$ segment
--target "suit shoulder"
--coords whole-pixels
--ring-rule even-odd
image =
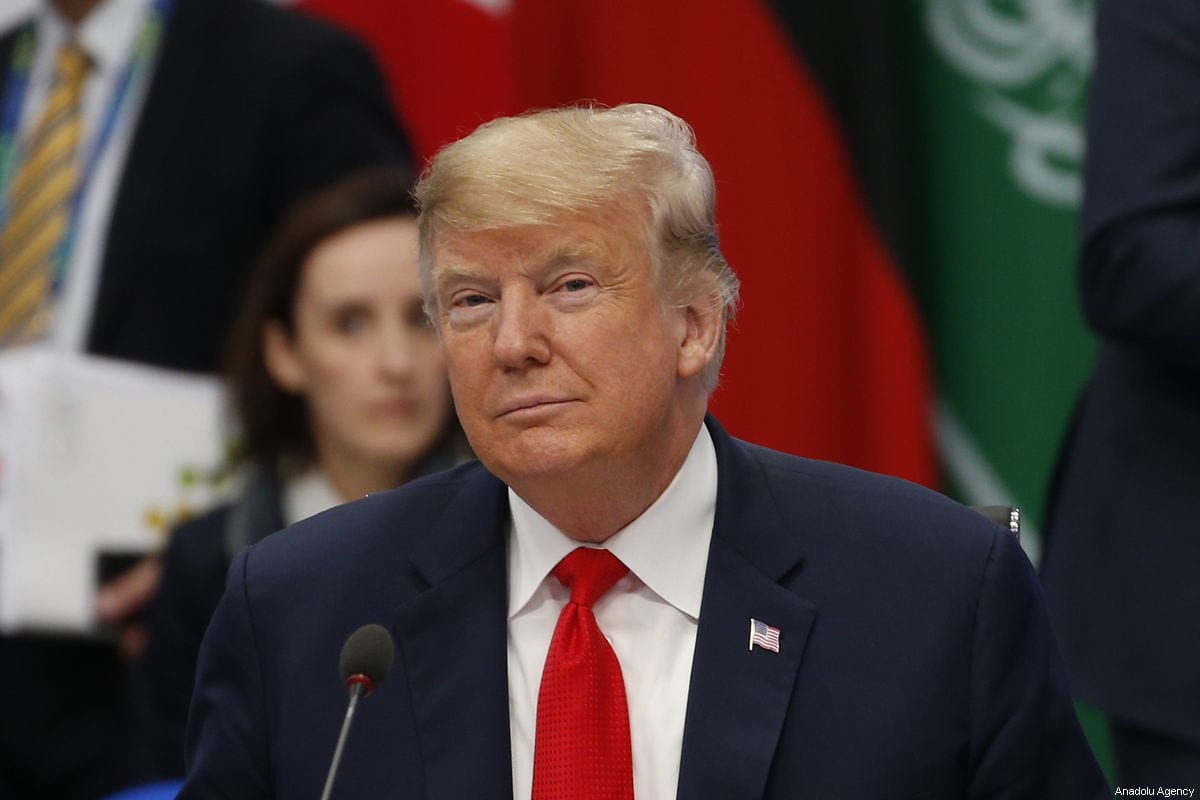
[[[820,486],[838,496],[843,495],[886,497],[903,504],[929,504],[941,508],[964,508],[959,504],[928,488],[898,477],[876,473],[843,464],[792,455],[747,442],[737,441],[739,445],[763,468],[772,483],[783,486],[793,483]]]
[[[263,48],[259,58],[286,65],[300,62],[307,63],[313,60],[333,56],[343,58],[350,54],[366,57],[367,49],[360,39],[350,32],[315,16],[259,0],[236,0],[239,12],[237,22],[230,20],[230,29],[248,45]]]
[[[405,557],[428,538],[435,523],[457,496],[464,485],[484,472],[482,466],[473,461],[443,472],[420,478],[395,489],[374,493],[362,499],[338,506],[299,522],[265,538],[251,549],[256,566],[275,565],[287,569],[327,569],[361,562],[363,553]]]
[[[862,539],[864,545],[944,557],[956,552],[985,556],[1003,529],[977,512],[933,490],[897,477],[879,474],[836,463],[798,457],[743,442],[739,442],[762,469],[781,512],[790,517],[811,518],[815,510],[819,517],[837,522],[822,528],[826,535],[845,540]]]

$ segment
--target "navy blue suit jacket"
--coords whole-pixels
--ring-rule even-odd
[[[813,798],[1108,797],[1108,790],[1077,723],[1032,568],[1011,536],[979,515],[917,486],[835,465],[787,456],[732,439],[709,419],[718,458],[718,496],[683,739],[679,798]],[[495,798],[511,796],[506,646],[506,491],[502,483],[475,463],[316,516],[243,552],[231,565],[228,586],[203,645],[188,735],[190,777],[182,798],[311,798],[322,786],[347,701],[335,667],[342,641],[361,624],[378,621],[393,631],[398,659],[389,680],[361,706],[334,791],[338,797]],[[746,649],[751,616],[782,630],[780,653]]]
[[[1083,306],[1090,324],[1102,337],[1102,347],[1062,458],[1052,502],[1042,575],[1052,616],[1078,695],[1125,723],[1185,739],[1200,750],[1200,584],[1195,577],[1200,558],[1200,268],[1200,4],[1192,0],[1102,0],[1097,17],[1098,58],[1090,105],[1080,271]]]

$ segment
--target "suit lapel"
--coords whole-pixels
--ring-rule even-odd
[[[195,191],[195,187],[182,188],[171,183],[175,177],[172,167],[180,157],[180,141],[186,131],[186,121],[209,88],[205,77],[212,63],[211,37],[206,30],[220,23],[221,17],[227,13],[227,4],[218,0],[174,0],[157,60],[134,129],[113,206],[101,264],[100,282],[88,339],[91,350],[101,343],[125,311],[121,303],[129,288],[137,286],[138,270],[148,267],[131,256],[146,235],[145,224],[165,192]],[[165,265],[148,265],[159,269]]]
[[[817,608],[779,584],[800,565],[802,556],[796,535],[783,523],[760,466],[709,417],[708,423],[718,457],[718,498],[698,630],[683,741],[678,797],[682,800],[710,797],[737,800],[762,797]],[[751,618],[781,630],[779,653],[748,647]]]
[[[7,102],[7,84],[13,64],[13,56],[16,43],[23,33],[33,25],[32,21],[26,21],[16,26],[0,37],[0,103]]]
[[[503,484],[480,468],[468,481],[460,495],[439,521],[424,547],[413,555],[413,564],[431,587],[400,608],[396,615],[397,646],[408,678],[422,757],[425,763],[428,793],[431,797],[511,796],[511,756],[508,708],[506,594],[507,572],[505,532],[508,511]]]
[[[718,454],[718,497],[696,645],[683,740],[678,797],[744,800],[762,797],[817,608],[780,584],[802,564],[802,553],[796,536],[777,511],[760,465],[711,418],[708,422]],[[397,610],[395,627],[400,657],[407,675],[430,796],[511,796],[511,750],[508,718],[506,561],[507,500],[503,484],[481,469],[465,480],[462,491],[434,526],[435,531],[411,560],[430,588]],[[748,648],[751,617],[781,630],[780,653]]]

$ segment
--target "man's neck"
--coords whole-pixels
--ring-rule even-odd
[[[63,18],[72,25],[78,25],[102,0],[47,0]]]

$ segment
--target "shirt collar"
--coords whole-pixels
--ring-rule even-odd
[[[600,546],[613,552],[639,580],[668,603],[693,619],[698,620],[716,503],[717,471],[715,448],[706,426],[702,426],[683,464],[666,490],[636,519]],[[508,492],[512,523],[509,553],[509,582],[508,615],[510,620],[527,605],[542,582],[560,560],[581,544],[560,531],[525,502],[510,488]]]
[[[314,468],[285,481],[283,488],[282,505],[286,524],[293,524],[344,502],[322,471]]]
[[[124,67],[132,57],[138,34],[152,0],[103,0],[83,19],[74,32],[78,42],[91,59],[93,74],[111,74]],[[51,48],[56,52],[72,33],[71,27],[49,2],[41,4],[37,19],[39,43]]]

